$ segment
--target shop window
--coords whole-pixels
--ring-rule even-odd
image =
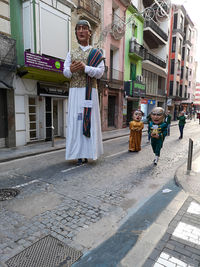
[[[178,14],[176,14],[178,13],[174,14],[174,20],[173,25],[173,29],[177,29],[177,20]]]
[[[172,40],[172,52],[175,52],[176,50],[176,37],[173,37]]]
[[[175,60],[173,58],[171,61],[171,68],[170,73],[173,74],[174,74],[174,68]]]
[[[170,88],[169,95],[172,96],[173,96],[173,81],[170,81]]]
[[[29,136],[30,140],[36,140],[37,138],[37,122],[36,124],[37,118],[36,120],[37,116],[37,112],[36,114],[37,109],[36,98],[34,97],[29,97],[28,107],[29,109]]]

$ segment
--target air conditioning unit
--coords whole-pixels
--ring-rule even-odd
[[[136,78],[138,81],[142,82],[142,75],[137,75]]]

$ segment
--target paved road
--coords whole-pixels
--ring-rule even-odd
[[[27,247],[48,234],[85,253],[99,246],[100,250],[92,251],[95,261],[102,252],[110,249],[114,257],[107,253],[104,261],[116,263],[121,261],[123,257],[133,247],[145,228],[149,228],[155,218],[179,190],[172,182],[176,168],[187,158],[188,139],[192,134],[194,141],[194,148],[200,148],[199,134],[197,123],[191,122],[186,126],[184,140],[178,140],[178,127],[173,127],[171,136],[166,138],[159,163],[157,167],[152,166],[153,154],[150,146],[147,142],[147,136],[143,135],[142,151],[138,153],[128,153],[128,138],[124,137],[104,142],[105,155],[95,163],[91,162],[80,167],[75,166],[73,161],[67,163],[64,159],[64,151],[59,151],[5,163],[0,164],[0,187],[16,187],[20,188],[20,193],[15,199],[0,203],[1,208],[0,215],[1,219],[0,224],[0,261],[4,262]],[[148,219],[143,226],[143,216],[151,203],[160,205],[153,214],[151,208]],[[122,237],[126,245],[120,253],[111,249],[113,243],[118,244]],[[162,189],[172,187],[172,194],[163,196]],[[128,236],[131,231],[133,240],[129,240]],[[137,216],[132,215],[137,212]],[[120,234],[125,232],[125,236]]]

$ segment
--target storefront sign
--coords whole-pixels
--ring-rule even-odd
[[[41,55],[28,52],[26,52],[24,53],[25,57],[25,66],[30,67],[38,68],[43,70],[47,70],[57,72],[63,72],[64,63],[63,61],[59,59],[55,59],[50,57],[44,56]]]
[[[157,104],[156,103],[156,101],[154,100],[148,100],[148,104],[153,105]]]
[[[171,106],[172,104],[172,99],[167,99],[167,106]]]
[[[127,96],[135,97],[134,96],[142,97],[146,95],[146,89],[145,84],[140,83],[140,82],[131,81],[127,81],[125,82],[124,83],[124,89],[126,93]]]
[[[145,96],[146,94],[146,89],[145,84],[144,84],[137,82],[133,82],[133,96]]]
[[[146,99],[141,99],[141,104],[148,104],[148,100]]]
[[[40,85],[40,83],[37,83],[37,94],[41,96],[47,96],[62,97],[66,98],[68,95],[68,90],[67,86],[66,88],[56,88],[43,85]]]

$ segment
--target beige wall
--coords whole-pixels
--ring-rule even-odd
[[[0,33],[5,34],[9,36],[10,36],[10,15],[9,0],[0,0]]]

